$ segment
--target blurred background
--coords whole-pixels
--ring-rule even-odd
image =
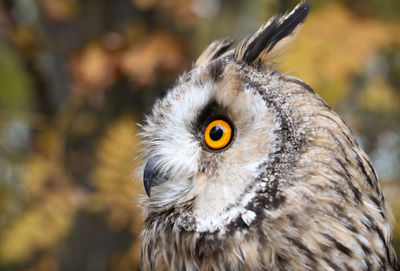
[[[136,123],[140,123],[156,97],[162,96],[182,71],[189,69],[201,50],[216,38],[230,36],[238,40],[253,32],[272,14],[293,8],[298,1],[286,0],[112,0],[0,0],[0,270],[49,271],[111,270],[115,271],[138,270],[140,233],[143,219],[136,200],[139,193],[143,193],[142,183],[134,178],[132,172],[139,147]],[[400,222],[400,0],[375,0],[329,1],[314,1],[312,10],[297,40],[280,60],[280,71],[300,77],[309,84],[338,111],[356,134],[359,142],[370,156],[379,174],[384,192],[393,209],[396,219]],[[396,250],[400,252],[400,226],[394,229]]]

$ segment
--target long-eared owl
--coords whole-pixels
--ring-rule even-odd
[[[141,270],[392,270],[397,268],[394,250],[391,245],[390,211],[386,204],[378,183],[376,174],[367,155],[361,150],[347,125],[343,121],[312,88],[299,79],[279,73],[271,63],[279,51],[289,43],[305,20],[310,8],[309,3],[301,2],[291,13],[271,19],[257,31],[230,50],[233,41],[229,39],[214,41],[198,58],[192,70],[183,74],[166,96],[156,102],[151,114],[146,118],[142,131],[144,147],[143,183],[148,196],[143,201],[146,217],[141,246]]]

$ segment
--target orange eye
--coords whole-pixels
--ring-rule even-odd
[[[218,150],[223,148],[229,144],[231,140],[232,136],[232,129],[231,125],[227,122],[223,120],[217,119],[219,120],[215,120],[208,124],[205,130],[204,135],[204,140],[208,147],[209,147],[214,150]]]

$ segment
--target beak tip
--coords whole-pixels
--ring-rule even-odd
[[[145,178],[143,181],[144,183],[145,191],[148,197],[151,197],[151,185],[148,179]]]
[[[143,182],[146,193],[149,198],[151,195],[151,189],[153,184],[153,180],[156,176],[156,170],[154,161],[151,158],[146,164],[143,175]]]
[[[154,158],[150,158],[147,162],[144,169],[143,176],[143,182],[146,193],[149,198],[151,197],[151,190],[153,186],[157,186],[165,181],[165,179],[162,174],[161,176],[158,166],[159,164]]]

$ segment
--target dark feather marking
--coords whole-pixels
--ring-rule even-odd
[[[334,182],[332,186],[332,187],[344,200],[348,201],[348,195],[344,190],[344,189],[342,185],[337,183],[338,182]]]
[[[350,188],[354,195],[356,202],[359,203],[361,202],[362,195],[358,188],[354,186],[354,185],[351,179],[350,173],[349,173],[346,165],[341,159],[337,158],[334,160],[336,160],[345,172],[346,180]],[[328,131],[329,135],[333,138],[340,149],[345,161],[346,161],[348,165],[350,161],[345,150],[345,148],[341,142],[334,133],[332,133],[329,129]],[[340,172],[334,171],[338,174],[341,175]],[[332,119],[332,121],[336,121],[334,120]],[[342,133],[344,133],[343,130]]]
[[[379,208],[380,212],[381,215],[383,219],[386,219],[386,216],[383,210],[382,203],[382,202],[377,199],[374,195],[369,194],[368,196],[371,201],[374,202],[375,205]]]
[[[218,61],[218,60],[211,63],[210,62],[209,70],[211,78],[216,82],[217,82],[221,81],[223,72],[224,72],[225,67],[225,63],[222,61]]]
[[[283,255],[279,253],[277,253],[276,258],[279,265],[282,270],[286,270],[288,269],[287,266],[289,263],[288,258]]]
[[[348,256],[350,256],[352,255],[352,251],[347,247],[338,241],[333,237],[331,235],[325,234],[325,235],[327,238],[329,240],[334,244],[337,249],[343,253]]]
[[[260,195],[257,195],[255,199],[257,203],[258,202],[261,205],[265,207],[268,206],[269,202],[268,198],[264,195],[262,194],[258,194]]]
[[[163,212],[156,213],[158,212],[150,213],[149,213],[145,220],[145,226],[148,227],[152,227],[155,222],[158,221],[163,220],[167,221],[175,214],[175,220],[177,215],[176,214],[176,209],[173,207],[168,209],[161,211]]]
[[[351,130],[350,127],[348,127],[344,121],[339,117],[339,119],[341,122],[340,124],[334,119],[332,117],[322,114],[318,114],[318,113],[315,115],[320,116],[329,119],[334,122],[341,131],[342,133],[345,137],[347,141],[350,146],[356,146],[357,144],[348,134],[348,133],[343,130],[343,126],[344,126],[350,130]],[[332,110],[328,105],[326,106],[331,110]],[[323,101],[326,105],[326,102],[321,99],[321,101]]]
[[[153,242],[150,240],[148,245],[147,248],[147,253],[148,261],[146,262],[150,262],[150,269],[153,270],[155,269],[153,261],[151,260],[152,256],[152,251],[154,248]]]
[[[331,267],[336,271],[343,270],[342,268],[341,268],[336,264],[326,257],[323,257],[323,260]]]
[[[355,270],[350,266],[346,263],[344,263],[344,265],[347,271],[357,271]]]
[[[390,251],[388,245],[386,241],[383,233],[375,221],[370,215],[366,214],[363,215],[368,219],[368,220],[371,226],[372,230],[373,230],[377,233],[383,244],[385,248],[386,255],[386,259],[389,261],[391,259],[390,255]]]
[[[243,61],[251,65],[253,62],[263,50],[267,48],[267,52],[271,50],[276,44],[279,41],[287,36],[291,35],[298,25],[303,23],[310,10],[311,6],[309,3],[303,3],[295,10],[296,11],[292,14],[282,22],[277,18],[273,18],[269,26],[252,41],[247,47],[243,57]]]
[[[316,262],[314,253],[305,245],[299,240],[291,237],[286,237],[286,239],[290,241],[293,245],[297,247],[302,251],[303,251],[305,255],[311,262],[315,264]]]
[[[187,270],[186,266],[185,261],[181,260],[183,261],[180,261],[180,269],[178,270]]]
[[[248,226],[243,220],[240,215],[237,218],[232,221],[227,225],[228,233],[234,234],[233,233],[239,230],[247,229],[248,227]]]
[[[390,251],[388,245],[380,228],[374,223],[373,226],[374,229],[378,234],[385,248],[386,256],[387,261],[390,261],[391,257],[390,256]]]
[[[347,183],[349,187],[353,193],[356,203],[361,203],[362,198],[362,194],[358,188],[354,186],[353,182],[352,181],[351,176],[348,170],[346,164],[341,160],[343,159],[335,158],[336,162],[340,165],[344,172],[344,176]],[[343,172],[337,171],[338,170],[333,170],[335,173],[341,176],[343,176]]]
[[[247,225],[243,220],[241,216],[240,216],[236,218],[235,223],[237,228],[245,228],[249,227]]]
[[[318,243],[319,247],[320,247],[321,251],[327,254],[328,253],[332,250],[332,247],[327,245],[323,243]]]
[[[371,178],[368,173],[367,173],[363,163],[358,153],[356,151],[356,158],[357,164],[360,168],[362,172],[362,173],[370,186],[375,190],[376,190],[376,186],[373,182]]]
[[[364,159],[364,161],[366,161],[371,171],[374,175],[375,180],[379,179],[378,178],[376,174],[375,170],[372,165],[370,161],[368,159]]]
[[[358,240],[358,242],[365,254],[367,255],[371,254],[371,249],[367,246]]]
[[[195,247],[194,253],[200,262],[206,257],[210,257],[215,256],[220,251],[222,246],[223,247],[227,245],[223,244],[224,240],[218,239],[218,237],[219,231],[218,230],[212,233],[200,233],[200,237],[198,237]]]
[[[289,78],[283,77],[283,79],[287,82],[289,82],[297,84],[301,86],[307,90],[311,93],[315,94],[314,90],[307,84],[299,79],[295,78]]]
[[[390,259],[386,259],[383,255],[378,255],[378,256],[380,263],[380,269],[378,270],[385,270],[385,264],[388,263],[390,264]]]
[[[216,40],[214,41],[204,50],[196,61],[195,66],[198,66],[206,64],[218,58],[224,53],[226,52],[228,48],[232,45],[233,41],[233,40],[229,38],[225,38],[225,39]]]
[[[224,40],[224,46],[221,47],[219,51],[216,52],[212,59],[217,59],[219,57],[228,50],[233,43],[235,41],[232,39],[228,38]]]
[[[334,119],[331,117],[323,114],[319,114],[317,113],[316,115],[330,120],[335,123],[340,130],[342,135],[346,138],[347,142],[350,146],[357,146],[357,143],[351,138],[350,137],[343,129],[343,125],[348,128],[350,129],[344,122],[341,118],[339,118],[341,122],[340,124]],[[353,152],[357,154],[353,149]],[[332,133],[331,134],[332,136]]]
[[[298,222],[298,218],[297,218],[296,214],[290,214],[286,215],[286,216],[289,220],[291,224],[294,228],[299,228],[300,226]]]
[[[347,154],[345,147],[339,139],[331,130],[327,130],[330,136],[331,137],[332,137],[339,148],[340,148],[342,156],[343,156],[344,160],[348,163],[350,163],[350,160]],[[328,118],[330,119],[336,123],[334,119]],[[343,130],[342,133],[344,133]]]
[[[217,47],[217,45],[221,46],[218,51],[215,51],[213,57],[210,59],[212,60],[216,59],[228,50],[231,45],[233,44],[234,40],[229,38],[228,38],[221,40],[219,44],[216,44]]]
[[[228,113],[225,108],[222,107],[213,99],[208,102],[208,103],[202,110],[199,114],[197,118],[194,122],[190,124],[188,128],[191,130],[192,134],[196,136],[199,141],[201,141],[201,134],[204,122],[210,117],[214,115],[217,115],[228,116]]]
[[[352,147],[353,145],[354,147],[354,141],[350,139],[343,129],[342,126],[346,124],[339,118],[342,123],[339,124],[335,119],[330,116],[319,113],[316,114],[316,116],[319,116],[328,119],[337,125],[341,132],[346,138]]]
[[[355,222],[351,222],[353,223],[347,224],[345,226],[346,228],[351,231],[355,233],[359,233],[359,231],[357,227],[353,224]],[[349,217],[349,221],[353,221],[350,219]]]

